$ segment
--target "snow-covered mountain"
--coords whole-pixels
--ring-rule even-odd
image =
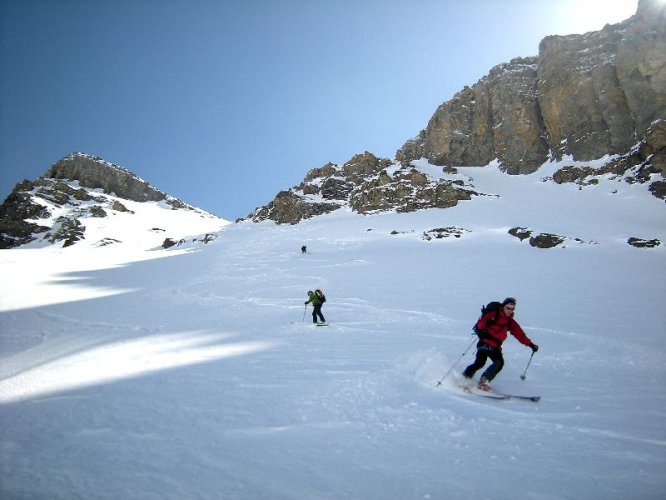
[[[496,166],[456,169],[481,195],[450,208],[362,215],[345,208],[291,225],[247,221],[225,226],[207,246],[189,240],[177,248],[147,251],[122,245],[21,248],[0,251],[0,494],[1,498],[272,499],[517,499],[662,498],[666,487],[666,394],[661,387],[664,379],[666,273],[664,244],[642,249],[626,244],[630,238],[665,241],[664,202],[650,194],[646,185],[608,174],[589,184],[543,182],[564,166],[554,162],[527,176],[508,176]],[[463,393],[457,386],[461,371],[472,359],[474,339],[469,333],[483,303],[510,295],[518,298],[517,320],[540,348],[528,368],[531,351],[510,337],[504,347],[506,366],[493,383],[497,391],[542,396],[541,402],[494,401]],[[509,233],[512,227],[570,237],[556,248],[539,248]],[[323,308],[329,327],[313,327],[305,291],[322,287],[328,299]],[[421,161],[417,167],[426,174],[442,170]],[[452,368],[439,388],[437,383]]]
[[[483,191],[475,184],[473,176],[458,167],[434,165],[423,158],[405,163],[378,157],[369,152],[355,156],[343,165],[330,163],[320,168],[311,169],[300,184],[278,193],[274,200],[248,215],[252,221],[272,220],[279,224],[286,223],[294,224],[306,219],[345,209],[362,214],[370,214],[391,211],[403,213],[432,208],[450,208],[459,204],[476,203],[477,199],[498,194]],[[566,155],[559,161],[552,159],[543,163],[537,170],[542,183],[571,184],[581,189],[597,184],[603,179],[632,184],[636,183],[646,185],[645,191],[663,200],[664,194],[664,174],[654,165],[662,165],[666,152],[666,120],[656,120],[644,141],[640,141],[626,154],[607,155],[591,161],[578,161]],[[492,168],[507,171],[497,159],[477,168]],[[527,236],[532,236],[517,228],[518,232]],[[523,185],[516,175],[516,185]],[[553,195],[557,196],[558,190],[554,190]]]
[[[0,249],[24,246],[30,248],[52,245],[66,247],[76,244],[96,247],[119,244],[146,250],[160,246],[168,247],[182,242],[188,238],[208,242],[214,232],[226,225],[227,221],[181,201],[157,189],[127,169],[97,157],[77,152],[69,155],[52,165],[43,176],[34,181],[26,180],[18,184],[0,207]]]
[[[378,158],[369,152],[356,155],[342,165],[329,163],[309,171],[300,184],[279,192],[271,202],[254,210],[248,217],[256,221],[270,219],[278,223],[292,223],[347,207],[364,214],[387,210],[407,212],[429,208],[444,208],[486,194],[472,189],[464,176],[458,176],[456,167],[494,165],[511,174],[532,173],[556,161],[561,169],[550,173],[550,180],[557,183],[590,184],[611,173],[630,182],[647,183],[654,196],[666,201],[666,7],[663,0],[639,0],[635,15],[623,22],[581,35],[545,37],[540,44],[538,57],[519,57],[495,67],[474,85],[465,87],[437,108],[425,128],[396,151],[394,159]],[[424,160],[440,167],[433,178],[424,176],[418,164]]]
[[[636,18],[593,35],[551,38],[543,47],[551,61],[514,61],[438,108],[427,128],[389,160],[365,152],[344,164],[310,170],[303,181],[234,225],[167,195],[120,166],[77,152],[55,163],[40,180],[20,182],[0,210],[0,499],[470,499],[662,499],[666,490],[665,369],[666,229],[665,200],[666,121],[662,88],[663,5],[654,0],[641,0]],[[493,382],[496,392],[541,396],[539,403],[515,399],[493,401],[461,390],[461,372],[472,359],[476,338],[470,334],[482,304],[508,296],[518,297],[517,320],[539,349],[536,355],[510,337],[504,346],[505,368]],[[306,291],[324,289],[327,327],[313,327]],[[603,62],[567,73],[557,70],[560,55]],[[543,94],[512,92],[526,82]]]

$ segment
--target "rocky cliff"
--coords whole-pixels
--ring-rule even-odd
[[[488,75],[471,87],[467,87],[437,109],[424,130],[398,150],[395,158],[406,163],[417,158],[426,158],[437,165],[485,165],[497,157],[507,172],[516,174],[533,172],[550,157],[560,159],[566,154],[579,161],[593,160],[608,154],[624,154],[645,137],[655,120],[666,118],[666,6],[658,0],[640,0],[636,15],[622,23],[607,26],[600,31],[579,35],[547,37],[540,43],[538,57],[513,60],[492,69]]]
[[[469,200],[475,193],[472,186],[461,179],[447,179],[429,176],[415,167],[403,167],[388,159],[377,158],[373,153],[366,152],[355,156],[343,165],[328,164],[322,167],[310,170],[301,184],[290,189],[279,193],[271,203],[254,211],[249,217],[255,221],[269,219],[279,223],[287,223],[294,224],[313,216],[331,212],[343,207],[349,207],[358,213],[367,214],[380,211],[391,210],[406,212],[429,208],[446,208],[456,205],[459,200]]]
[[[133,173],[122,167],[99,158],[81,153],[72,153],[54,164],[47,171],[43,177],[47,179],[65,179],[78,182],[82,188],[100,189],[107,194],[114,194],[119,197],[129,200],[141,202],[148,201],[161,201],[167,198],[166,194],[156,189]]]
[[[424,159],[452,174],[457,166],[485,166],[493,163],[509,174],[527,174],[537,171],[544,163],[555,160],[569,162],[553,178],[554,183],[575,182],[582,185],[596,183],[595,177],[610,174],[623,177],[627,182],[648,182],[653,195],[666,200],[666,6],[660,0],[640,0],[636,14],[624,22],[582,35],[546,37],[540,44],[538,56],[516,59],[491,69],[488,75],[470,87],[466,87],[436,109],[426,128],[396,151],[395,160],[375,158],[370,152],[355,156],[342,166],[330,164],[311,170],[300,185],[279,193],[272,202],[248,215],[255,221],[270,219],[280,223],[292,223],[346,206],[360,213],[387,210],[409,211],[423,208],[452,206],[477,194],[464,179],[428,178],[414,169],[415,162]],[[580,162],[596,160],[607,157],[602,167],[581,167]]]
[[[25,180],[19,183],[0,206],[0,249],[13,248],[33,242],[45,244],[61,244],[65,247],[72,245],[86,237],[87,220],[104,218],[119,214],[131,214],[132,210],[126,206],[133,202],[160,202],[168,211],[181,210],[191,212],[193,222],[200,218],[213,219],[217,218],[162,192],[123,167],[83,153],[72,153],[51,166],[43,176],[33,181]],[[153,225],[144,229],[153,232],[165,232],[160,227],[165,221],[155,220]],[[99,244],[104,245],[121,242],[116,238],[103,238]],[[127,224],[132,224],[131,219],[124,219]]]

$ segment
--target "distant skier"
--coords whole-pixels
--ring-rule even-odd
[[[493,363],[484,371],[477,387],[485,391],[491,391],[489,384],[502,369],[504,364],[502,352],[502,343],[507,339],[507,333],[511,333],[519,342],[531,348],[535,353],[539,347],[531,341],[514,318],[516,299],[509,297],[504,300],[498,309],[485,312],[477,322],[475,327],[480,339],[477,345],[476,360],[463,371],[464,378],[472,378],[474,374],[486,364],[488,357]]]
[[[309,291],[307,292],[309,300],[305,302],[306,307],[308,303],[312,303],[313,307],[312,318],[313,316],[313,323],[317,324],[319,318],[324,324],[326,321],[321,311],[321,307],[326,300],[326,298],[321,290],[317,289],[315,292]]]
[[[308,253],[307,252],[307,248],[304,244],[301,248],[301,250],[302,254]]]

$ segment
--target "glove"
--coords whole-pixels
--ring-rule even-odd
[[[531,348],[533,352],[537,352],[539,348],[538,345],[534,344],[535,343],[530,343],[529,347]]]
[[[306,305],[310,302],[308,301],[304,302],[304,304]]]

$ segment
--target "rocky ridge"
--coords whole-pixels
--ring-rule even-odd
[[[343,165],[329,164],[310,170],[300,184],[277,194],[273,201],[247,215],[253,221],[269,220],[288,224],[343,208],[363,214],[389,210],[403,212],[429,208],[445,208],[480,195],[466,179],[456,176],[456,166],[480,166],[497,165],[508,174],[530,174],[548,162],[559,161],[564,166],[549,181],[560,183],[576,183],[582,187],[597,183],[602,176],[610,176],[626,182],[648,183],[651,194],[666,200],[666,19],[666,5],[655,0],[640,0],[636,15],[621,23],[582,35],[548,37],[541,42],[538,56],[516,59],[496,67],[472,87],[466,87],[437,109],[425,129],[398,149],[394,159],[378,158],[368,152],[355,156]],[[417,167],[423,159],[440,170],[435,176],[420,171]],[[603,158],[603,166],[591,166]]]
[[[50,167],[43,176],[33,181],[25,180],[19,183],[0,206],[0,249],[19,247],[33,242],[44,244],[60,244],[64,247],[73,245],[86,237],[86,221],[106,218],[116,214],[133,214],[132,210],[126,206],[133,202],[140,203],[153,202],[163,204],[169,211],[187,211],[194,217],[214,220],[218,218],[166,194],[123,167],[83,153],[75,152],[63,158]],[[98,247],[121,242],[118,239],[109,237],[97,241]],[[145,230],[154,232],[163,231],[155,226]],[[171,246],[171,238],[166,237],[164,247]],[[210,234],[200,240],[208,243],[212,238]]]
[[[394,159],[380,158],[367,151],[340,165],[331,163],[310,170],[300,184],[278,193],[271,202],[247,215],[253,221],[271,220],[279,224],[292,224],[343,208],[365,215],[383,211],[408,212],[431,208],[447,208],[479,196],[497,196],[492,193],[479,193],[470,178],[458,174],[457,166],[498,167],[508,174],[528,174],[555,160],[563,166],[544,182],[575,183],[582,189],[609,177],[621,182],[648,184],[651,195],[666,200],[666,5],[656,0],[640,0],[636,15],[621,23],[582,35],[548,37],[541,42],[538,56],[516,59],[491,69],[488,75],[438,107],[425,129],[398,149]],[[36,242],[71,245],[86,237],[86,221],[132,211],[125,206],[130,202],[163,204],[173,210],[193,211],[203,217],[214,217],[163,193],[123,167],[83,153],[72,153],[56,163],[40,179],[20,182],[0,207],[0,248],[10,248]],[[526,233],[530,245],[543,248],[583,242],[575,237],[536,233],[517,225],[513,235],[521,239]],[[436,228],[424,233],[424,241],[465,236],[466,228]],[[628,244],[650,248],[661,244],[658,240],[634,238]],[[165,233],[164,247],[180,244],[183,238]],[[118,243],[118,238],[100,238],[99,246]],[[206,242],[213,236],[207,235],[200,240]],[[154,232],[165,231],[155,226]]]
[[[608,154],[624,154],[645,138],[655,121],[666,119],[666,5],[658,0],[640,0],[636,14],[624,22],[582,35],[550,36],[541,41],[537,57],[515,59],[492,69],[489,74],[471,87],[467,87],[437,108],[425,129],[398,150],[395,159],[407,163],[413,159],[426,158],[436,165],[485,165],[497,158],[508,173],[514,174],[534,172],[546,161],[552,158],[559,160],[568,155],[579,161],[593,160]],[[656,166],[663,174],[664,162]]]
[[[309,171],[301,184],[278,194],[273,201],[266,206],[258,208],[250,217],[255,221],[270,219],[278,223],[295,224],[306,218],[331,212],[347,206],[360,214],[369,214],[380,211],[393,210],[400,212],[406,212],[429,208],[446,208],[456,205],[459,200],[468,200],[476,194],[470,185],[461,180],[433,179],[414,167],[406,168],[388,159],[378,158],[371,153],[367,152],[355,156],[343,165],[329,164]]]

